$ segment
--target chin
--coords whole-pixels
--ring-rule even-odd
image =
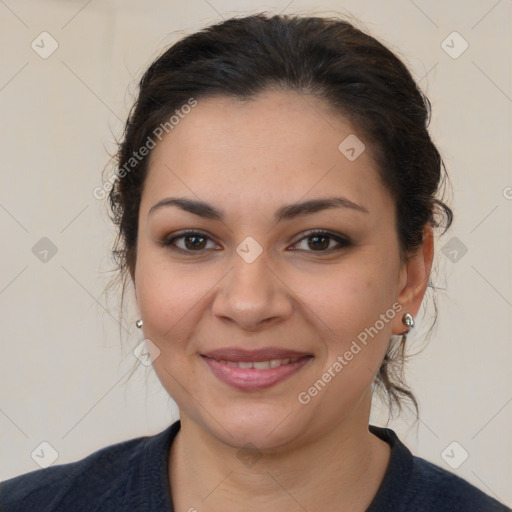
[[[297,418],[297,412],[290,411],[288,407],[281,405],[259,404],[250,403],[227,408],[217,414],[211,414],[218,421],[212,421],[210,417],[205,418],[207,427],[219,440],[233,447],[241,448],[248,444],[253,445],[261,450],[275,450],[288,444],[305,433],[304,428],[307,423],[304,418]]]

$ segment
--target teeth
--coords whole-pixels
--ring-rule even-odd
[[[266,361],[244,362],[237,362],[222,360],[217,361],[221,363],[232,367],[236,367],[246,369],[250,368],[263,370],[265,369],[274,368],[296,362],[302,358],[298,358],[275,359]]]
[[[263,361],[259,362],[255,362],[252,364],[253,368],[258,369],[266,369],[270,368],[270,361]]]

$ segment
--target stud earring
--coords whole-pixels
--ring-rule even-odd
[[[140,319],[136,321],[135,324],[137,328],[141,328],[143,325],[143,320]]]
[[[408,328],[406,332],[403,334],[407,334],[410,330],[410,329],[414,327],[415,324],[414,319],[412,315],[408,313],[407,313],[403,316],[402,321]]]

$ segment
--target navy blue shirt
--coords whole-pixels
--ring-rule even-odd
[[[170,446],[180,428],[179,420],[157,435],[141,437],[105,447],[78,461],[36,470],[10,479],[0,484],[0,512],[6,512],[165,512],[174,512],[168,478],[168,460]],[[391,429],[370,426],[370,431],[391,446],[391,456],[385,476],[367,512],[511,512],[511,510],[461,478],[421,458],[413,456]]]

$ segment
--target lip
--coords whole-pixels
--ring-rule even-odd
[[[215,376],[222,382],[240,390],[251,391],[265,389],[275,385],[289,378],[300,370],[313,358],[312,354],[275,348],[270,348],[252,351],[232,348],[217,350],[202,354],[202,358]],[[276,359],[288,359],[300,357],[297,361],[273,368],[263,369],[233,367],[219,361],[242,362],[255,362]]]

